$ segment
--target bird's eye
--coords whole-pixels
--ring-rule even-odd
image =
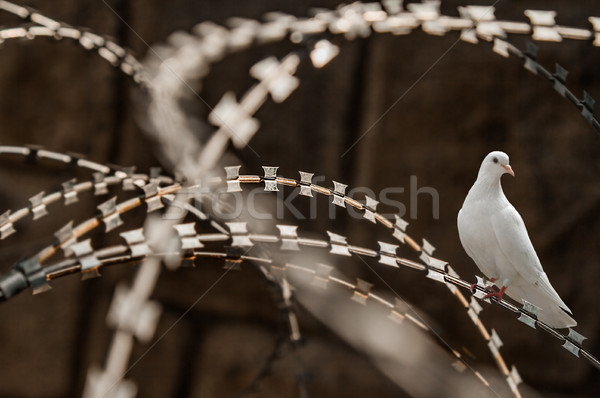
[[[498,163],[498,158],[494,157],[493,160],[494,163]]]

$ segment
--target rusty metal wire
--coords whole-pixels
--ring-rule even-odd
[[[387,1],[382,4],[355,2],[349,5],[343,5],[334,10],[316,9],[313,17],[304,18],[272,12],[264,16],[264,21],[231,17],[226,27],[209,22],[200,23],[193,29],[193,33],[175,32],[170,40],[145,62],[152,80],[151,101],[145,110],[152,129],[148,132],[165,145],[164,153],[173,163],[182,165],[187,173],[195,175],[209,169],[225,151],[230,140],[237,148],[246,147],[259,128],[259,122],[252,116],[270,94],[274,102],[282,102],[295,90],[300,82],[293,75],[300,61],[293,52],[280,62],[273,57],[261,61],[251,69],[250,74],[260,82],[248,90],[238,104],[234,93],[228,91],[208,116],[208,122],[219,128],[201,144],[190,129],[191,116],[181,109],[180,102],[192,94],[204,101],[190,82],[199,87],[203,78],[209,74],[211,65],[229,55],[253,46],[289,39],[292,43],[304,46],[310,41],[310,61],[315,68],[321,68],[338,55],[340,48],[328,39],[331,35],[351,40],[377,34],[407,35],[420,29],[429,35],[440,36],[453,32],[460,32],[460,40],[473,44],[491,42],[494,52],[504,57],[515,56],[524,61],[524,68],[547,80],[561,96],[565,97],[580,110],[582,115],[599,134],[600,125],[593,114],[594,99],[585,91],[580,99],[566,87],[567,70],[557,64],[554,75],[537,62],[537,47],[530,43],[526,50],[520,50],[508,42],[507,35],[529,35],[535,41],[591,40],[594,46],[600,46],[600,18],[589,17],[592,29],[564,26],[556,24],[554,11],[525,10],[525,14],[531,22],[496,20],[494,6],[462,6],[458,8],[458,16],[441,15],[439,2],[410,3],[403,7],[402,1]],[[200,161],[187,163],[178,158],[181,153],[196,153],[201,151]],[[193,147],[187,149],[169,139],[175,133]]]
[[[68,24],[51,18],[30,7],[22,6],[8,1],[0,0],[0,10],[11,14],[21,19],[24,23],[0,29],[0,43],[15,39],[23,39],[32,40],[38,38],[50,38],[58,41],[63,39],[74,40],[85,50],[95,52],[102,58],[132,78],[135,83],[145,86],[148,80],[144,72],[144,68],[133,54],[110,38],[92,32],[85,28],[72,27]]]
[[[176,256],[176,252],[169,254],[153,254],[143,234],[141,229],[121,233],[127,244],[93,250],[89,239],[77,243],[78,238],[105,223],[107,232],[122,225],[119,218],[123,213],[138,207],[152,197],[164,197],[168,201],[181,186],[171,185],[149,197],[142,196],[118,204],[114,198],[109,200],[110,206],[101,205],[101,214],[74,227],[70,224],[57,234],[57,242],[45,248],[35,255],[17,264],[14,269],[1,280],[0,288],[5,294],[4,299],[10,298],[29,285],[36,294],[50,289],[47,281],[76,272],[81,273],[84,278],[100,275],[98,271],[101,266],[134,261],[138,262],[151,255],[153,259]],[[250,242],[250,245],[274,243],[283,243],[282,248],[290,250],[298,249],[299,245],[327,248],[332,246],[332,253],[345,255],[347,253],[376,256],[377,251],[350,245],[348,250],[333,250],[334,243],[312,239],[301,239],[295,236],[295,228],[279,226],[281,236],[249,234],[247,239],[242,236],[245,230],[243,223],[229,223],[229,233],[195,234],[193,225],[187,224],[174,225],[179,237],[182,249],[196,249],[202,247],[202,242],[213,241],[231,242],[231,247],[235,247],[235,242]],[[231,249],[228,253],[205,253],[195,250],[182,257],[187,260],[204,257],[213,257],[222,258],[229,263],[228,270],[242,260],[252,260],[270,264],[270,271],[261,268],[269,280],[285,283],[286,279],[281,279],[281,271],[286,269],[287,265],[283,265],[273,268],[272,260],[242,254]],[[428,330],[427,326],[412,316],[400,314],[401,303],[392,304],[379,296],[369,292],[371,285],[359,279],[355,286],[335,277],[334,282],[353,289],[356,294],[352,297],[356,301],[358,297],[370,298],[394,310],[397,316],[407,317],[423,329]],[[139,340],[146,341],[152,333],[147,329],[154,328],[158,315],[158,308],[151,301],[146,304],[148,314],[144,317],[127,318],[127,330],[133,330]],[[290,309],[291,302],[289,294],[284,300],[290,329],[290,342],[295,343],[301,338],[296,317]],[[60,249],[64,250],[66,254],[75,257],[47,266],[41,266]],[[123,302],[126,291],[124,287],[120,287],[115,298],[115,306],[112,311],[117,312],[123,311],[122,307],[127,307]],[[128,177],[142,186],[146,182],[143,175],[132,179],[130,174],[122,173],[115,181],[120,182]],[[25,148],[12,147],[4,151],[23,155],[32,155]],[[52,158],[66,163],[70,162],[69,156],[54,153]],[[124,315],[109,315],[109,323],[114,323],[116,319],[125,319]],[[206,220],[207,216],[195,208],[194,213],[200,220]],[[245,181],[257,180],[246,176],[238,176],[238,180]],[[497,351],[495,358],[501,365],[505,363]],[[457,351],[450,349],[459,362],[463,361]],[[314,192],[324,192],[326,188],[313,186]],[[42,149],[34,154],[44,158],[46,154]],[[317,280],[321,280],[326,275],[321,271],[317,275]],[[153,204],[148,210],[154,211],[162,208]],[[410,260],[401,258],[395,261],[407,264]],[[480,373],[476,372],[477,377],[488,384]],[[131,384],[125,383],[118,388],[127,388]],[[290,185],[291,179],[279,179]],[[15,275],[20,275],[22,279],[18,284]],[[132,320],[144,326],[137,326],[131,324]],[[221,182],[232,187],[230,180]],[[337,242],[335,235],[330,233],[330,238]],[[154,324],[148,326],[148,316]],[[289,290],[282,285],[281,291]],[[58,200],[62,195],[53,195]],[[379,261],[389,263],[389,259]],[[295,270],[303,268],[296,265]],[[90,377],[99,377],[92,373]],[[94,169],[100,168],[94,164]]]
[[[294,250],[306,246],[328,249],[330,253],[343,256],[356,255],[376,258],[381,264],[397,267],[401,265],[409,268],[427,272],[426,277],[447,285],[468,311],[469,316],[483,335],[499,367],[511,385],[518,379],[516,371],[509,371],[498,351],[502,343],[495,332],[489,333],[478,317],[482,307],[473,299],[469,303],[456,287],[470,288],[470,283],[461,279],[446,263],[431,256],[433,248],[425,239],[421,246],[405,232],[406,223],[399,218],[393,224],[377,213],[373,200],[370,207],[344,195],[345,186],[334,181],[334,188],[328,188],[311,183],[307,173],[300,173],[305,181],[276,176],[274,168],[265,168],[265,175],[233,175],[232,169],[239,172],[239,167],[228,168],[229,178],[224,181],[231,192],[241,189],[241,184],[260,183],[265,185],[265,190],[275,191],[278,185],[297,186],[303,196],[310,196],[314,193],[332,197],[332,203],[342,207],[349,205],[364,212],[363,216],[388,228],[395,238],[411,247],[420,257],[421,263],[396,255],[397,246],[381,242],[378,250],[351,245],[347,242],[345,237],[331,233],[328,240],[317,240],[298,237],[295,226],[279,226],[280,235],[252,235],[239,222],[229,226],[230,231],[236,231],[233,236],[227,233],[197,234],[187,234],[184,230],[194,230],[189,224],[177,229],[183,244],[184,239],[199,243],[210,241],[248,241],[250,245],[281,243],[281,250]],[[140,233],[122,233],[128,244],[94,251],[82,251],[78,248],[73,249],[75,234],[58,243],[44,249],[35,257],[45,260],[67,241],[77,258],[47,267],[46,280],[74,272],[90,272],[83,267],[86,262],[99,265],[139,260],[133,253],[149,253],[139,249],[149,247]],[[600,362],[582,347],[583,337],[570,329],[567,336],[535,319],[535,309],[531,307],[520,308],[505,300],[483,299],[489,303],[494,303],[519,315],[519,319],[533,328],[537,326],[563,342],[563,346],[577,356],[581,356],[600,369]],[[370,293],[371,284],[361,280],[353,285],[338,279],[333,280],[353,289],[359,297],[371,297],[394,309],[394,304],[386,302],[376,295]],[[193,256],[187,255],[186,259],[206,256],[226,259],[231,262],[240,260],[271,261],[266,259],[232,253],[204,253],[195,250]],[[129,201],[114,207],[119,214],[143,203],[136,199],[135,203]],[[485,281],[479,279],[473,297],[480,299],[487,293]],[[331,268],[320,268],[315,278],[329,280]],[[107,216],[103,213],[99,220],[107,222]],[[90,226],[90,220],[80,224]],[[100,226],[99,221],[91,227]],[[287,265],[277,271],[285,270]],[[130,256],[124,255],[129,250]]]
[[[289,342],[298,341],[300,335],[285,274],[291,270],[312,274],[316,285],[338,284],[352,291],[352,300],[363,304],[370,300],[390,309],[392,319],[407,319],[425,330],[430,329],[404,309],[401,301],[391,302],[371,292],[372,284],[360,279],[353,283],[331,274],[332,268],[322,265],[314,269],[291,263],[278,264],[272,258],[249,255],[249,250],[256,245],[280,245],[278,251],[295,251],[307,246],[325,249],[332,255],[366,257],[395,268],[406,267],[425,273],[426,278],[445,284],[462,305],[486,342],[499,369],[515,396],[519,396],[520,378],[514,366],[510,371],[499,351],[502,342],[493,329],[490,333],[478,317],[482,309],[478,300],[498,305],[518,315],[520,321],[534,328],[538,327],[563,342],[563,347],[600,370],[600,362],[582,346],[584,337],[571,329],[566,335],[536,319],[535,308],[526,303],[522,309],[505,300],[483,299],[488,289],[485,281],[479,279],[470,302],[458,288],[469,288],[471,284],[460,278],[449,264],[432,256],[434,247],[424,239],[421,245],[406,233],[407,223],[398,216],[393,223],[376,211],[377,202],[369,197],[364,204],[346,195],[346,185],[336,182],[329,188],[312,184],[312,174],[301,172],[300,180],[277,176],[277,167],[264,167],[264,175],[239,175],[240,166],[226,168],[227,178],[214,177],[195,184],[218,164],[230,141],[238,148],[246,146],[259,129],[259,122],[252,117],[269,96],[276,102],[284,101],[298,86],[299,80],[294,75],[300,63],[299,55],[292,53],[280,61],[270,57],[255,65],[250,72],[259,82],[237,101],[234,93],[227,92],[207,120],[218,129],[201,144],[189,129],[190,116],[180,109],[178,101],[193,91],[187,82],[208,76],[211,64],[234,52],[260,44],[288,39],[297,44],[305,44],[305,38],[338,35],[350,40],[376,33],[406,35],[419,28],[427,34],[442,35],[453,31],[460,32],[460,40],[472,43],[493,42],[493,51],[505,57],[512,55],[524,62],[525,69],[547,80],[559,94],[571,102],[596,131],[600,132],[600,124],[593,114],[594,99],[585,91],[581,100],[566,87],[567,70],[557,65],[555,73],[550,72],[537,62],[537,48],[531,44],[524,52],[507,42],[507,34],[526,34],[536,41],[593,40],[593,46],[600,46],[600,18],[590,17],[592,30],[557,25],[553,11],[525,11],[531,23],[495,20],[493,7],[470,6],[459,7],[459,17],[442,15],[437,2],[407,4],[405,11],[401,1],[384,1],[383,5],[357,2],[334,10],[318,10],[311,19],[273,13],[265,16],[265,21],[232,19],[227,28],[208,23],[199,24],[192,34],[181,34],[158,54],[159,59],[149,59],[145,66],[118,44],[97,34],[56,21],[28,8],[0,0],[0,9],[19,17],[25,23],[0,30],[0,41],[44,37],[74,39],[86,50],[93,51],[148,89],[151,97],[146,113],[154,128],[151,132],[164,146],[165,154],[185,179],[178,181],[155,174],[150,176],[111,168],[73,156],[35,148],[0,146],[0,154],[14,154],[31,158],[50,159],[88,169],[96,173],[93,181],[65,183],[62,190],[47,195],[43,192],[30,199],[31,204],[14,212],[6,211],[0,218],[1,240],[13,234],[15,223],[29,215],[35,220],[44,216],[49,205],[63,199],[67,205],[77,200],[79,194],[93,188],[97,194],[104,193],[109,186],[122,184],[124,190],[136,187],[144,191],[141,195],[120,203],[114,198],[100,205],[98,214],[75,226],[69,224],[56,234],[56,241],[0,277],[2,299],[7,300],[28,286],[36,293],[49,289],[48,280],[78,272],[85,277],[97,276],[100,268],[107,265],[142,262],[131,286],[118,285],[107,321],[115,333],[104,369],[91,369],[84,396],[95,397],[107,394],[133,396],[136,388],[132,381],[124,380],[134,340],[148,341],[152,340],[160,312],[159,305],[150,299],[163,261],[171,269],[176,269],[182,259],[221,258],[226,262],[227,272],[243,261],[251,261],[263,268],[265,278],[278,286],[290,328]],[[254,235],[249,232],[244,222],[231,223],[225,228],[189,203],[189,198],[178,193],[220,184],[225,184],[229,192],[241,191],[243,184],[262,183],[267,191],[277,191],[279,185],[297,187],[305,197],[315,193],[331,197],[334,205],[362,210],[364,219],[384,226],[394,238],[412,249],[419,261],[397,255],[398,245],[380,242],[378,249],[350,245],[345,237],[329,232],[327,240],[299,238],[294,225],[279,225],[279,235]],[[144,204],[150,213],[167,206],[168,221],[148,218],[145,228],[121,233],[127,244],[95,250],[89,240],[78,242],[84,235],[104,224],[107,233],[122,225],[121,215]],[[336,56],[340,49],[324,37],[309,51],[313,66],[320,68]],[[209,220],[216,233],[197,233],[194,224],[182,224],[186,212],[175,212],[182,208],[203,220]],[[231,244],[226,252],[202,252],[203,241],[222,241]],[[70,258],[43,266],[60,249]],[[462,363],[461,355],[451,348],[452,354]],[[179,245],[169,245],[175,237]],[[474,370],[485,385],[486,380]]]
[[[89,239],[78,243],[78,238],[104,223],[107,232],[121,225],[120,215],[139,206],[153,197],[172,196],[181,186],[176,184],[168,186],[163,192],[154,187],[155,193],[149,197],[142,196],[117,205],[115,198],[109,200],[110,206],[101,205],[99,215],[80,224],[74,228],[70,225],[59,232],[57,242],[45,248],[36,255],[18,264],[10,275],[0,283],[2,291],[10,292],[5,298],[9,298],[18,292],[15,278],[16,272],[21,272],[24,280],[17,287],[22,290],[29,284],[36,294],[48,289],[49,285],[44,281],[75,272],[81,272],[83,278],[99,275],[98,269],[101,265],[137,260],[151,253],[150,246],[140,229],[120,234],[128,244],[93,251]],[[195,227],[189,224],[174,225],[179,235],[182,249],[197,249],[206,241],[231,241],[231,247],[250,245],[282,242],[282,250],[297,250],[302,246],[330,248],[331,253],[341,255],[357,255],[379,258],[379,262],[388,265],[408,265],[424,270],[425,267],[408,259],[397,257],[395,253],[397,246],[380,242],[380,251],[346,244],[345,238],[329,232],[329,242],[298,238],[294,226],[279,226],[280,236],[248,234],[247,239],[243,235],[247,230],[244,223],[229,223],[229,233],[195,235]],[[376,212],[372,200],[370,209],[343,194],[343,184],[334,183],[336,189],[332,190],[306,182],[307,173],[302,173],[305,182],[275,176],[276,168],[265,168],[265,177],[233,175],[240,167],[227,168],[229,180],[223,181],[231,192],[241,189],[241,182],[263,182],[268,190],[277,190],[277,183],[292,186],[308,186],[310,191],[333,196],[333,202],[342,207],[347,203],[365,211],[366,216],[384,223],[384,218]],[[460,292],[454,288],[453,293],[465,304],[472,319],[490,346],[495,359],[502,372],[516,385],[516,371],[510,373],[497,349],[502,344],[496,333],[492,331],[493,339],[476,315],[470,313],[475,310],[480,311],[473,301],[469,306]],[[196,253],[187,255],[187,260],[204,255],[223,257],[231,264],[228,268],[232,268],[238,261],[244,259],[239,252],[231,251],[229,255],[225,253]],[[61,248],[68,254],[74,253],[76,257],[42,269],[42,264]],[[357,294],[368,298],[371,284],[359,280],[354,288]],[[299,337],[295,315],[290,312],[291,342],[297,341]],[[409,235],[395,233],[395,237],[411,244],[415,250],[422,251]],[[373,294],[375,300],[391,308],[401,305],[399,301],[394,305]],[[56,153],[53,157],[66,163],[70,162],[68,157]],[[26,148],[20,151],[11,147],[11,153],[27,154]],[[141,186],[145,181],[141,178],[131,179]],[[148,211],[159,210],[160,206],[150,205]],[[205,219],[206,215],[196,210],[195,214]],[[421,327],[428,329],[423,323],[412,317]],[[305,196],[313,196],[310,192],[301,189]],[[399,218],[395,224],[406,227]],[[457,350],[451,350],[456,356],[460,360]],[[265,275],[272,279],[269,272],[265,271]],[[429,244],[425,242],[428,250],[432,250]],[[279,272],[286,266],[277,268]],[[145,336],[150,332],[141,332]],[[120,177],[128,176],[124,173]],[[340,283],[348,285],[336,279]]]
[[[394,266],[402,265],[409,268],[427,272],[426,277],[438,282],[446,284],[462,303],[469,308],[469,315],[480,329],[488,342],[491,338],[478,319],[481,308],[473,299],[468,306],[463,294],[448,285],[470,289],[472,284],[460,278],[456,272],[447,262],[433,257],[434,248],[426,239],[421,246],[405,232],[407,223],[396,215],[396,222],[392,223],[376,211],[377,202],[368,196],[366,200],[370,207],[345,195],[346,185],[333,181],[334,188],[328,188],[311,183],[312,173],[300,172],[301,180],[276,176],[276,168],[264,167],[266,173],[262,176],[254,175],[239,175],[239,167],[235,166],[236,176],[229,167],[227,184],[230,191],[241,189],[241,183],[263,183],[266,191],[277,191],[277,185],[297,186],[300,190],[300,195],[310,196],[314,193],[332,197],[332,203],[341,207],[351,206],[363,213],[364,218],[387,228],[397,240],[406,244],[418,254],[422,264],[397,256],[396,251],[398,246],[382,242],[378,251],[349,245],[345,237],[329,232],[329,241],[325,247],[331,248],[330,253],[342,255],[360,254],[378,258],[381,263]],[[519,320],[533,328],[537,325],[543,330],[564,342],[563,347],[579,358],[579,353],[600,371],[600,362],[581,346],[585,338],[569,328],[567,336],[537,319],[535,306],[525,303],[522,309],[504,299],[500,300],[486,298],[488,284],[479,277],[472,296],[487,303],[494,303],[519,315]],[[309,245],[322,246],[320,242],[311,241]],[[303,240],[292,236],[301,244]],[[289,233],[285,238],[290,239]]]

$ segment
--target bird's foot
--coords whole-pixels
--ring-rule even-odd
[[[504,287],[503,285],[499,292],[495,292],[487,294],[482,298],[484,299],[492,297],[496,297],[498,302],[502,300],[503,295],[506,289],[505,285]]]

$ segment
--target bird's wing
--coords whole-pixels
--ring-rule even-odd
[[[551,285],[547,276],[544,271],[529,237],[524,223],[520,215],[513,206],[509,204],[492,216],[492,226],[498,243],[502,253],[507,260],[528,283],[532,285],[532,289],[536,287],[540,289],[561,307],[570,312],[568,308]]]
[[[471,234],[469,230],[472,226],[468,219],[466,219],[462,209],[458,213],[457,223],[460,241],[465,251],[487,278],[498,276],[488,269],[487,262],[482,256],[483,252],[479,246],[477,246],[476,241],[471,238]]]

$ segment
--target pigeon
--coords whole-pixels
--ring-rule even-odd
[[[525,225],[520,215],[507,199],[502,190],[500,179],[503,174],[515,175],[509,163],[509,155],[500,151],[495,151],[488,154],[482,162],[476,181],[469,191],[458,214],[457,223],[460,240],[467,254],[471,257],[483,274],[501,290],[488,294],[484,297],[495,297],[500,301],[504,293],[521,303],[528,302],[539,308],[538,319],[553,328],[564,328],[576,326],[576,321],[570,316],[571,312],[552,286],[542,266],[528,235]]]

